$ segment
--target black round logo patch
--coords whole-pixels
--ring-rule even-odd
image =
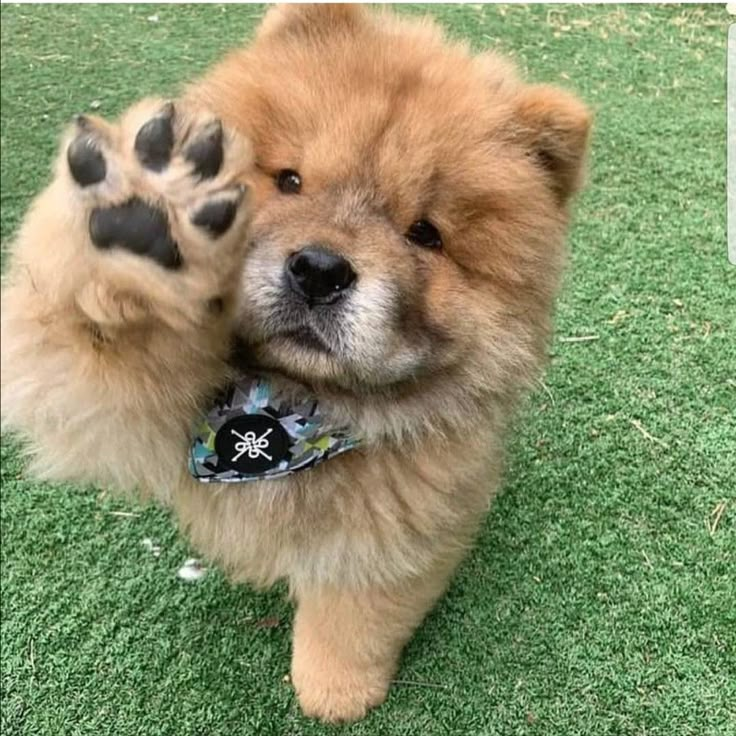
[[[215,439],[215,448],[220,465],[244,474],[255,474],[264,472],[275,467],[288,455],[290,444],[289,435],[279,422],[270,417],[262,415],[243,415],[230,420],[218,430]]]

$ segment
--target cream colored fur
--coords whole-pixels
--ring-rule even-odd
[[[469,546],[500,481],[504,431],[519,396],[534,382],[543,360],[563,254],[568,201],[580,181],[589,124],[587,110],[567,92],[522,84],[508,64],[491,56],[473,60],[464,49],[446,44],[435,27],[369,15],[354,7],[304,8],[271,10],[254,46],[231,55],[176,103],[186,124],[217,114],[228,126],[225,166],[217,185],[246,183],[253,198],[216,248],[187,225],[186,213],[204,192],[191,186],[181,166],[155,178],[140,168],[131,151],[136,130],[162,103],[146,99],[115,124],[97,120],[114,175],[94,195],[78,189],[65,168],[65,139],[53,181],[32,205],[17,236],[2,293],[2,424],[26,440],[32,471],[40,478],[86,482],[143,495],[171,507],[194,544],[238,579],[263,586],[287,579],[297,605],[292,675],[303,711],[329,721],[354,720],[384,699],[404,644],[440,595]],[[253,352],[286,388],[318,390],[325,409],[366,438],[362,447],[301,474],[245,487],[198,484],[186,471],[191,425],[231,370],[226,362],[233,330],[260,335],[258,321],[266,306],[258,290],[301,232],[320,227],[334,215],[330,232],[375,280],[372,288],[359,293],[349,345],[365,357],[344,370],[339,364],[297,359],[264,341]],[[418,174],[435,169],[449,181],[437,217],[447,234],[446,254],[411,254],[360,194],[333,202],[327,195],[286,202],[273,193],[272,171],[301,156],[306,181],[336,182],[350,172],[358,182],[366,164],[358,164],[355,143],[396,114],[399,139],[374,154],[387,208],[400,192],[397,221],[419,208]],[[187,268],[172,273],[128,252],[95,250],[87,233],[87,215],[95,204],[120,202],[132,194],[167,208]],[[326,149],[294,151],[293,130],[318,122],[326,127]],[[410,300],[411,323],[395,328],[393,293]],[[344,236],[347,227],[373,234],[358,250]],[[250,239],[273,243],[268,254],[245,250]],[[372,303],[386,305],[372,323],[364,318]],[[443,337],[434,342],[423,332],[425,320]],[[216,297],[224,300],[221,315],[208,308]],[[366,61],[358,70],[345,48]],[[390,385],[389,370],[403,380]],[[310,93],[309,79],[323,86]]]

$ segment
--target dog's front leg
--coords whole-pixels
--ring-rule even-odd
[[[347,722],[360,719],[371,709],[384,701],[397,667],[402,649],[426,614],[444,590],[453,565],[445,565],[424,578],[410,580],[390,588],[382,587],[347,590],[325,588],[303,591],[297,594],[297,608],[294,627],[292,679],[302,710],[306,715],[330,722]]]
[[[248,208],[245,193],[252,162],[249,145],[208,113],[186,104],[147,100],[134,105],[116,125],[97,118],[79,118],[62,145],[53,180],[32,206],[15,241],[2,292],[1,371],[3,427],[17,432],[28,441],[34,473],[41,477],[88,482],[155,493],[164,501],[184,470],[190,425],[206,395],[223,380],[245,249]]]

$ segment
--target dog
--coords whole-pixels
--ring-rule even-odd
[[[270,8],[250,46],[234,51],[174,101],[142,99],[113,123],[93,116],[79,117],[64,136],[52,181],[31,206],[16,236],[2,291],[2,425],[26,439],[32,471],[40,478],[92,483],[153,499],[171,509],[196,548],[239,580],[263,587],[285,579],[296,606],[291,676],[303,713],[329,722],[354,721],[384,700],[405,643],[447,587],[500,484],[505,431],[520,399],[538,380],[550,336],[554,301],[564,264],[570,204],[583,182],[591,119],[588,108],[569,91],[522,81],[508,60],[445,40],[437,25],[348,5],[301,5]],[[250,483],[200,482],[187,467],[193,428],[219,393],[245,375],[259,375],[289,403],[310,400],[357,445],[306,470]],[[231,430],[237,458],[270,459],[266,434]]]

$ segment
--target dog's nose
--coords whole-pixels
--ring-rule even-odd
[[[356,280],[356,274],[348,261],[334,252],[320,245],[309,245],[294,253],[287,259],[286,266],[287,278],[292,289],[312,303],[328,304],[333,302]]]

